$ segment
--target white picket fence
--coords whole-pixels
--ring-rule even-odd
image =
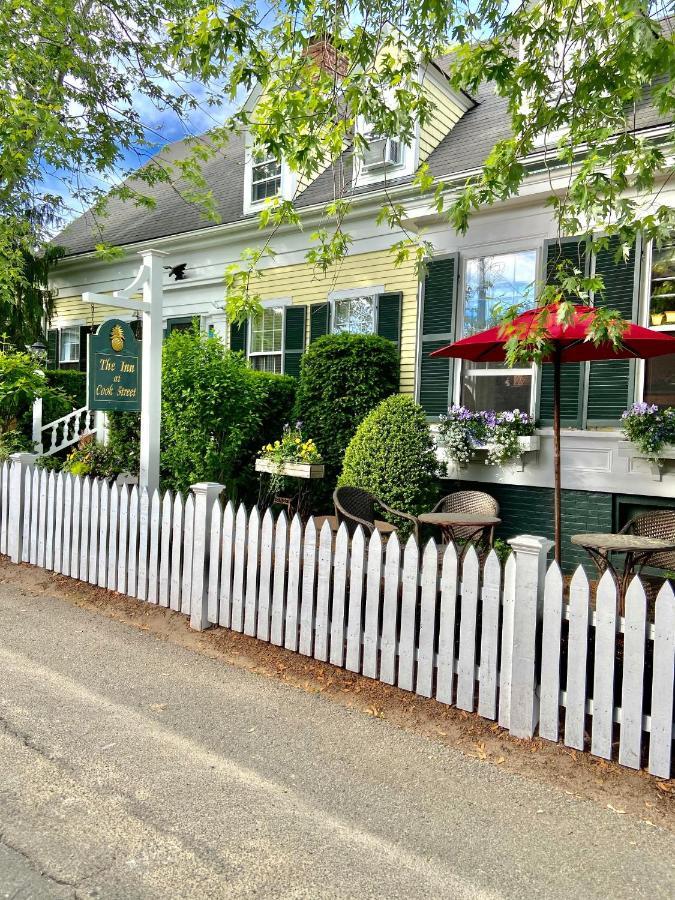
[[[421,549],[412,537],[402,547],[395,534],[384,543],[377,532],[367,540],[360,528],[351,539],[344,525],[335,535],[326,521],[318,534],[315,522],[292,519],[220,503],[221,485],[195,484],[188,496],[154,493],[98,480],[45,472],[32,467],[32,459],[24,455],[0,471],[0,554],[188,614],[194,628],[220,625],[383,682],[495,720],[517,737],[544,737],[667,778],[671,775],[673,740],[673,679],[675,667],[675,599],[669,584],[660,590],[653,622],[648,622],[645,592],[636,578],[627,593],[625,618],[618,615],[615,584],[606,573],[593,599],[582,567],[575,572],[567,599],[556,563],[544,568],[549,541],[526,536],[512,540],[513,552],[503,568],[492,552],[482,568],[472,547],[460,561],[454,546],[439,547],[431,540]]]

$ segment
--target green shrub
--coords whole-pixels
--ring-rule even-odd
[[[18,429],[13,429],[5,432],[0,432],[0,464],[6,461],[11,454],[19,452],[33,452],[33,446],[32,440],[28,436]]]
[[[415,515],[430,509],[436,497],[439,466],[430,432],[423,409],[409,396],[397,395],[388,398],[378,405],[359,426],[346,451],[343,468],[338,484],[364,488],[396,509]],[[393,523],[406,529],[405,519]]]
[[[71,474],[81,476],[90,476],[109,479],[117,477],[121,473],[130,471],[126,457],[120,456],[108,446],[92,441],[72,451],[62,465],[62,470]],[[53,468],[48,463],[44,468]]]
[[[52,387],[60,389],[63,393],[72,403],[74,409],[82,408],[86,403],[86,373],[78,370],[48,369],[45,373],[47,384]]]
[[[140,463],[140,412],[112,411],[108,415],[108,445],[116,455],[127,460],[126,465],[126,470],[132,473],[138,472]]]
[[[302,422],[303,433],[314,440],[326,466],[326,477],[323,484],[324,502],[330,497],[340,470],[345,451],[359,424],[378,403],[398,390],[398,354],[393,342],[376,335],[335,334],[322,337],[312,343],[302,358],[295,417]]]

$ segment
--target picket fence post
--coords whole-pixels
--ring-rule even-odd
[[[30,515],[30,510],[24,510],[25,488],[25,477],[32,477],[32,471],[37,455],[30,453],[16,453],[10,455],[8,519],[7,525],[8,529],[7,552],[12,562],[17,563],[21,562],[23,533],[24,532],[23,521],[24,512]]]
[[[509,540],[515,556],[515,592],[513,618],[513,637],[511,666],[509,730],[512,735],[523,738],[532,738],[538,718],[538,698],[536,694],[536,680],[535,663],[537,622],[543,601],[543,593],[547,555],[554,543],[544,537],[523,535]]]
[[[211,626],[208,615],[207,548],[210,544],[212,512],[217,499],[225,488],[223,484],[204,482],[191,485],[191,490],[194,496],[194,518],[192,576],[190,607],[190,628],[200,631]]]

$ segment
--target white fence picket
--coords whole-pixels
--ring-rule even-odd
[[[436,699],[447,704],[452,704],[453,698],[454,663],[455,659],[455,637],[456,603],[458,587],[458,558],[455,545],[451,543],[446,547],[443,557],[441,573],[441,593],[439,627],[439,638],[437,672]]]
[[[419,637],[417,654],[418,659],[415,690],[417,694],[427,697],[432,697],[434,660],[436,605],[438,582],[438,548],[433,540],[429,540],[425,548],[422,561],[420,615]]]
[[[192,571],[194,544],[195,507],[193,494],[191,492],[185,500],[183,511],[184,526],[183,531],[183,544],[182,548],[183,560],[181,579],[181,612],[190,616],[191,611],[191,599]]]
[[[181,611],[182,562],[183,546],[184,514],[184,505],[182,495],[178,490],[175,495],[172,516],[171,561],[170,584],[170,608],[174,611]]]
[[[149,535],[148,580],[148,588],[147,601],[155,606],[158,602],[159,548],[160,544],[161,522],[161,498],[158,490],[153,490],[150,502]]]
[[[333,572],[332,563],[332,530],[329,522],[326,518],[320,531],[319,546],[316,614],[314,657],[319,660],[324,661],[328,660],[328,648],[330,592]]]
[[[302,549],[302,528],[299,516],[296,514],[291,522],[288,555],[288,570],[284,645],[288,650],[297,651],[298,647],[299,607]]]
[[[117,590],[118,535],[119,525],[119,485],[113,483],[110,487],[109,506],[108,556],[107,577],[107,587],[111,590]]]
[[[401,610],[398,661],[397,684],[402,690],[413,691],[416,635],[415,630],[417,599],[417,588],[419,565],[419,550],[414,536],[410,535],[405,547],[403,562]]]
[[[260,522],[258,508],[254,506],[249,516],[248,529],[246,575],[244,618],[244,633],[249,636],[254,636],[257,622],[258,576],[259,558]]]
[[[89,526],[89,547],[88,570],[89,581],[92,585],[97,583],[98,567],[99,524],[100,514],[100,500],[101,482],[98,478],[94,478],[91,484],[91,512]]]
[[[222,528],[221,559],[218,620],[220,625],[229,628],[231,624],[232,583],[233,565],[234,536],[235,518],[233,505],[229,500],[223,513]]]
[[[150,497],[147,487],[143,487],[139,493],[139,527],[138,550],[137,583],[136,597],[144,602],[147,598],[148,584],[148,559],[149,537],[150,503]]]
[[[267,642],[270,638],[271,594],[271,581],[273,546],[274,521],[271,509],[269,507],[263,517],[261,529],[260,548],[260,564],[258,610],[256,637]]]
[[[387,684],[395,684],[396,671],[397,629],[401,549],[398,537],[395,533],[388,538],[385,555],[384,597],[381,631],[380,672],[379,680]],[[336,572],[335,585],[338,583]]]
[[[244,584],[246,560],[247,532],[247,514],[244,506],[241,503],[236,513],[235,526],[234,553],[234,572],[232,592],[232,605],[231,628],[236,631],[242,632],[244,621]]]
[[[587,577],[582,567],[578,566],[572,578],[570,589],[566,700],[564,740],[565,745],[581,750],[584,748],[586,697],[586,677],[588,642],[589,608],[589,585]]]
[[[456,704],[459,708],[473,712],[474,704],[477,613],[478,605],[478,589],[480,573],[478,556],[474,547],[470,546],[464,556],[462,568],[460,625],[458,661],[457,696]]]
[[[635,577],[627,589],[625,601],[623,678],[622,687],[620,739],[619,746],[619,763],[638,770],[641,763],[643,690],[646,628],[646,599],[644,590],[639,580]]]
[[[274,645],[281,646],[284,638],[285,604],[285,585],[288,524],[284,510],[278,517],[275,530],[274,553],[274,575],[271,626],[271,641]]]
[[[0,468],[0,553],[6,555],[8,548],[8,530],[9,508],[9,475],[10,465],[6,460]]]
[[[41,471],[35,466],[32,473],[32,491],[30,517],[31,525],[29,562],[33,565],[37,565],[38,551],[38,540],[40,508],[40,497]]]
[[[212,510],[211,517],[209,543],[208,578],[207,593],[207,616],[209,623],[218,625],[219,605],[220,569],[221,562],[220,553],[222,534],[222,527],[223,513],[220,498],[216,498]]]
[[[557,742],[559,737],[560,702],[560,652],[563,597],[563,580],[559,566],[554,561],[548,569],[545,579],[542,637],[542,648],[539,734],[546,739]]]
[[[70,548],[70,552],[69,573],[71,577],[76,579],[80,578],[79,566],[80,556],[80,538],[82,522],[82,491],[84,484],[84,479],[75,475],[72,479],[72,530]]]
[[[63,523],[60,556],[60,572],[64,575],[70,576],[70,553],[71,547],[73,514],[72,505],[72,500],[73,480],[70,474],[65,474],[63,486]]]
[[[670,586],[666,581],[657,595],[654,627],[653,676],[651,700],[651,724],[648,768],[650,773],[662,778],[670,779],[673,729],[673,672],[675,668],[675,597]]]
[[[344,521],[339,527],[335,545],[334,566],[333,600],[330,621],[330,638],[329,659],[332,664],[342,667],[344,662],[345,612],[345,599],[349,545],[349,535]]]
[[[121,485],[119,497],[119,514],[117,568],[117,590],[121,593],[127,593],[128,550],[129,546],[129,489],[127,485]]]
[[[313,651],[316,586],[316,569],[317,537],[316,526],[313,518],[310,518],[305,526],[303,556],[302,586],[300,616],[299,652],[306,656],[311,656]]]
[[[92,513],[91,510],[91,495],[92,485],[90,477],[83,478],[81,490],[81,517],[79,565],[79,578],[84,581],[88,581],[89,573],[89,556],[90,526]]]
[[[498,712],[498,724],[506,728],[510,728],[510,714],[512,681],[514,622],[516,583],[516,563],[515,554],[511,553],[505,564],[502,609],[502,622],[499,703]]]
[[[615,645],[617,626],[617,595],[615,582],[610,572],[606,570],[597,587],[595,625],[592,729],[591,752],[595,755],[611,760],[614,702],[614,666],[616,649]]]
[[[365,537],[362,527],[358,526],[352,538],[350,560],[349,588],[347,606],[347,621],[345,666],[348,671],[359,672],[361,660],[362,619],[365,549]]]
[[[50,471],[48,476],[47,483],[47,504],[44,566],[48,569],[53,569],[54,555],[55,512],[56,498],[56,475],[54,471]]]
[[[129,500],[128,548],[128,557],[126,584],[126,593],[131,596],[135,596],[137,591],[138,569],[139,514],[140,516],[139,499],[139,492],[136,484],[131,489]]]
[[[108,545],[108,524],[110,493],[109,485],[106,480],[101,480],[99,486],[99,524],[98,547],[98,563],[97,582],[100,587],[106,587],[107,571]]]
[[[161,517],[160,557],[159,570],[159,584],[158,601],[160,606],[168,609],[170,602],[170,576],[171,554],[172,522],[172,516],[174,499],[171,490],[166,490],[162,502]]]
[[[52,567],[55,572],[61,573],[63,557],[64,506],[64,501],[65,473],[59,472],[56,477],[55,507],[54,510],[54,532],[53,563]]]
[[[382,542],[379,531],[374,529],[369,539],[367,568],[365,616],[363,644],[363,657],[362,674],[370,678],[376,679],[378,674],[378,646],[380,599],[382,572]],[[321,564],[318,576],[321,577]]]
[[[481,598],[481,633],[478,714],[493,720],[497,717],[497,671],[499,639],[499,620],[501,596],[501,567],[496,553],[492,549],[484,565]]]
[[[33,472],[29,469],[25,472],[24,485],[24,501],[23,508],[24,512],[22,525],[21,562],[28,562],[30,558],[30,536],[31,518],[30,514],[33,482],[32,477]]]

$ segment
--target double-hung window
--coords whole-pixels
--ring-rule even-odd
[[[281,192],[281,179],[282,169],[281,162],[274,157],[259,153],[254,153],[252,161],[251,176],[251,203],[257,203],[276,196]]]
[[[371,334],[375,332],[376,322],[376,309],[377,295],[366,294],[361,296],[334,299],[332,331],[338,333]]]
[[[68,327],[62,329],[60,335],[60,363],[79,363],[80,355],[80,326]]]
[[[659,248],[653,245],[649,290],[649,314],[651,327],[675,335],[675,237],[673,240]],[[648,403],[664,407],[675,405],[675,361],[671,354],[646,361],[643,398]]]
[[[467,259],[464,272],[464,287],[461,312],[461,329],[463,337],[470,336],[499,323],[508,308],[518,304],[522,310],[534,306],[537,257],[535,249]],[[532,401],[533,367],[509,368],[504,364],[467,361],[462,364],[460,388],[460,403],[473,410],[492,409],[496,412],[517,409],[530,412]]]
[[[264,308],[259,314],[250,320],[249,349],[248,355],[251,366],[257,370],[276,373],[282,373],[283,326],[284,322],[284,307]]]

